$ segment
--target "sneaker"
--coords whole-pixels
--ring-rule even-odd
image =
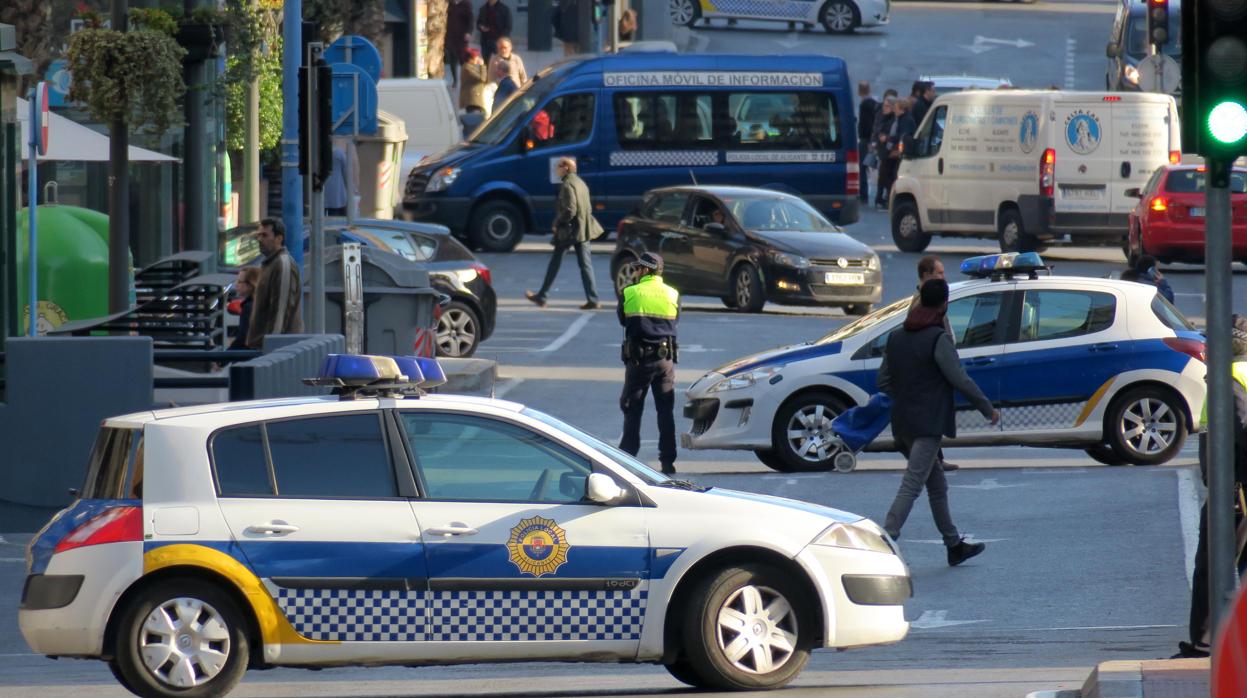
[[[942,470],[946,472],[959,470],[960,466],[957,464],[946,461],[941,461]]]
[[[580,309],[585,310],[600,310],[602,307],[601,303],[597,302],[586,302],[580,306]]]
[[[948,547],[947,552],[949,566],[956,566],[969,559],[976,556],[984,551],[986,547],[984,543],[970,543],[962,539],[957,544]]]
[[[547,304],[546,300],[537,294],[531,291],[525,291],[525,298],[539,307],[544,308]]]

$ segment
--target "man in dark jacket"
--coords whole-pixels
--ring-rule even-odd
[[[483,61],[488,65],[496,50],[497,39],[510,36],[512,29],[512,18],[510,8],[500,0],[487,0],[486,4],[481,7],[477,20],[477,26],[480,33],[480,42]]]
[[[262,349],[264,336],[271,334],[300,334],[303,328],[300,310],[302,291],[299,268],[284,246],[284,224],[278,219],[267,218],[261,221],[256,238],[264,258],[259,279],[256,283],[253,308],[246,339],[246,347],[254,349]]]
[[[879,102],[872,96],[870,84],[866,81],[861,81],[858,85],[859,104],[857,125],[858,131],[858,147],[861,152],[859,200],[863,202],[869,202],[869,173],[870,167],[866,164],[874,126],[875,116],[879,109]]]
[[[920,125],[927,112],[931,106],[935,96],[935,90],[934,83],[929,81],[915,81],[912,88],[911,101],[912,99],[911,116],[916,126]]]
[[[921,286],[926,282],[933,279],[945,280],[945,273],[944,266],[937,255],[926,255],[919,260],[917,267],[919,282],[908,306],[910,311],[921,305]],[[946,461],[941,448],[937,456],[937,461],[942,469],[947,472],[959,469],[959,465]],[[945,330],[956,347],[957,339],[954,335],[948,318],[945,313],[943,324]]]
[[[526,298],[540,307],[545,307],[547,296],[557,276],[563,255],[569,247],[574,247],[577,255],[583,285],[587,300],[581,307],[582,311],[600,309],[590,253],[590,241],[600,236],[603,230],[592,215],[590,194],[586,184],[576,173],[576,161],[568,156],[560,159],[557,165],[559,175],[562,179],[557,200],[552,242],[554,248],[541,289],[537,292],[525,291]]]
[[[897,539],[915,501],[925,485],[934,520],[947,548],[948,565],[955,566],[982,552],[986,545],[963,540],[952,520],[948,503],[948,486],[943,470],[935,465],[942,437],[955,438],[954,390],[961,392],[994,425],[999,422],[999,413],[962,367],[953,343],[943,327],[948,298],[948,284],[935,278],[921,286],[921,305],[909,311],[902,330],[891,332],[877,378],[879,389],[892,397],[892,433],[908,462],[900,488],[885,518],[884,528],[893,539]]]
[[[448,7],[444,43],[444,55],[446,68],[452,74],[452,86],[458,86],[459,66],[464,62],[468,46],[470,42],[473,23],[473,10],[469,0],[453,0]]]

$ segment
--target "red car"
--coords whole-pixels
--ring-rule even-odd
[[[1126,189],[1126,194],[1141,199],[1129,215],[1129,230],[1123,247],[1130,264],[1134,265],[1141,255],[1152,255],[1164,264],[1178,261],[1202,263],[1204,259],[1205,237],[1205,220],[1204,216],[1206,171],[1204,166],[1188,165],[1168,165],[1157,169],[1143,189]],[[1234,168],[1231,175],[1232,237],[1232,253],[1235,260],[1247,263],[1247,169]]]

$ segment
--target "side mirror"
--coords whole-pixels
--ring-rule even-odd
[[[726,234],[727,230],[724,224],[712,221],[705,224],[703,229],[708,232],[719,234]]]
[[[1106,58],[1116,58],[1119,53],[1119,46],[1114,42],[1109,42],[1106,47]]]
[[[529,125],[525,125],[520,129],[519,137],[520,149],[523,154],[535,148],[535,143],[532,137],[531,129]]]
[[[1125,196],[1136,198],[1142,198],[1141,188],[1136,187],[1128,188],[1124,191]]]
[[[587,487],[587,497],[590,501],[602,504],[609,504],[618,500],[624,495],[624,491],[610,476],[600,473],[593,473],[588,476]]]

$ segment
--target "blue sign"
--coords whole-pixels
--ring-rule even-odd
[[[341,63],[332,63],[332,135],[374,135],[378,129],[377,110],[377,91],[376,82],[360,66]]]
[[[67,97],[72,79],[67,67],[67,61],[63,59],[58,59],[51,62],[45,74],[45,79],[49,84],[49,106],[54,108],[65,107],[68,102]]]
[[[375,83],[381,79],[382,58],[380,53],[374,45],[363,37],[354,35],[345,35],[334,41],[323,53],[324,60],[331,64],[337,63],[354,65],[360,67]]]

